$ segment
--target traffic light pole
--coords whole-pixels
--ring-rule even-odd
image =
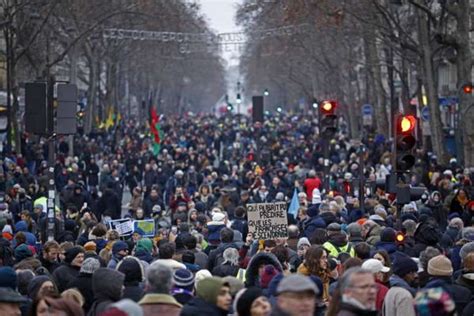
[[[55,222],[55,197],[56,193],[54,172],[55,162],[56,135],[54,127],[54,77],[49,75],[48,80],[47,114],[48,138],[48,187],[47,210],[47,241],[54,240]]]

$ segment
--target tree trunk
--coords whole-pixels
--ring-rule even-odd
[[[94,124],[96,110],[97,94],[97,80],[98,78],[97,74],[98,70],[96,61],[92,58],[90,58],[89,63],[89,79],[88,96],[88,100],[87,113],[85,127],[85,133],[88,134],[92,131]]]
[[[421,48],[422,54],[421,58],[423,71],[422,70],[424,87],[425,87],[427,95],[426,95],[428,103],[430,114],[431,141],[434,153],[437,155],[439,164],[447,164],[447,157],[444,145],[443,127],[441,120],[441,116],[438,97],[434,75],[434,68],[432,56],[432,49],[430,41],[429,26],[429,22],[425,13],[424,13],[417,9],[418,26],[419,30],[419,41]],[[422,104],[419,105],[421,108]]]
[[[380,66],[375,39],[375,35],[373,30],[366,30],[364,39],[365,45],[365,52],[367,68],[368,68],[369,80],[367,89],[370,90],[370,98],[369,102],[373,104],[375,117],[376,130],[377,134],[388,135],[388,130],[389,126],[388,122],[387,113],[383,98]]]
[[[474,110],[472,104],[472,96],[463,92],[462,85],[472,82],[471,72],[472,66],[472,58],[470,46],[470,27],[471,21],[469,0],[458,0],[457,30],[456,39],[458,45],[457,50],[457,58],[456,63],[457,67],[459,99],[458,118],[459,125],[456,129],[461,133],[462,139],[462,148],[458,148],[457,151],[460,155],[459,159],[462,164],[467,167],[474,167],[474,129],[471,125],[474,120]]]

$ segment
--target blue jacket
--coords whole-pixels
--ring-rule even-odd
[[[304,237],[311,238],[312,235],[316,229],[317,228],[321,228],[325,229],[326,227],[326,223],[320,216],[317,216],[313,217],[303,224],[304,233]]]

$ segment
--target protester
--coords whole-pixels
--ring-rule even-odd
[[[232,300],[230,293],[230,287],[228,283],[225,283],[224,279],[217,277],[211,277],[203,279],[196,284],[196,297],[191,300],[188,304],[184,306],[181,315],[186,316],[196,315],[197,316],[204,315],[220,315],[224,316],[228,314],[231,306]]]
[[[107,309],[109,305],[120,300],[122,296],[124,279],[125,275],[115,270],[107,268],[99,268],[93,273],[92,280],[92,288],[94,296],[94,300],[90,309],[87,316],[98,316]]]
[[[148,269],[146,280],[145,295],[139,302],[145,316],[158,315],[168,315],[172,316],[176,315],[180,315],[182,307],[171,294],[172,293],[173,279],[173,269],[167,265],[156,260]]]
[[[315,284],[307,277],[295,274],[282,278],[277,287],[276,294],[277,295],[276,302],[272,315],[308,316],[314,315],[316,307],[316,296],[320,293]]]

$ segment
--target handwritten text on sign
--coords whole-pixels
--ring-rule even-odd
[[[287,205],[284,201],[280,203],[271,203],[251,204],[247,205],[247,208],[249,232],[253,234],[254,238],[259,239],[265,239],[284,238],[288,236],[287,230],[288,226],[287,217]]]

